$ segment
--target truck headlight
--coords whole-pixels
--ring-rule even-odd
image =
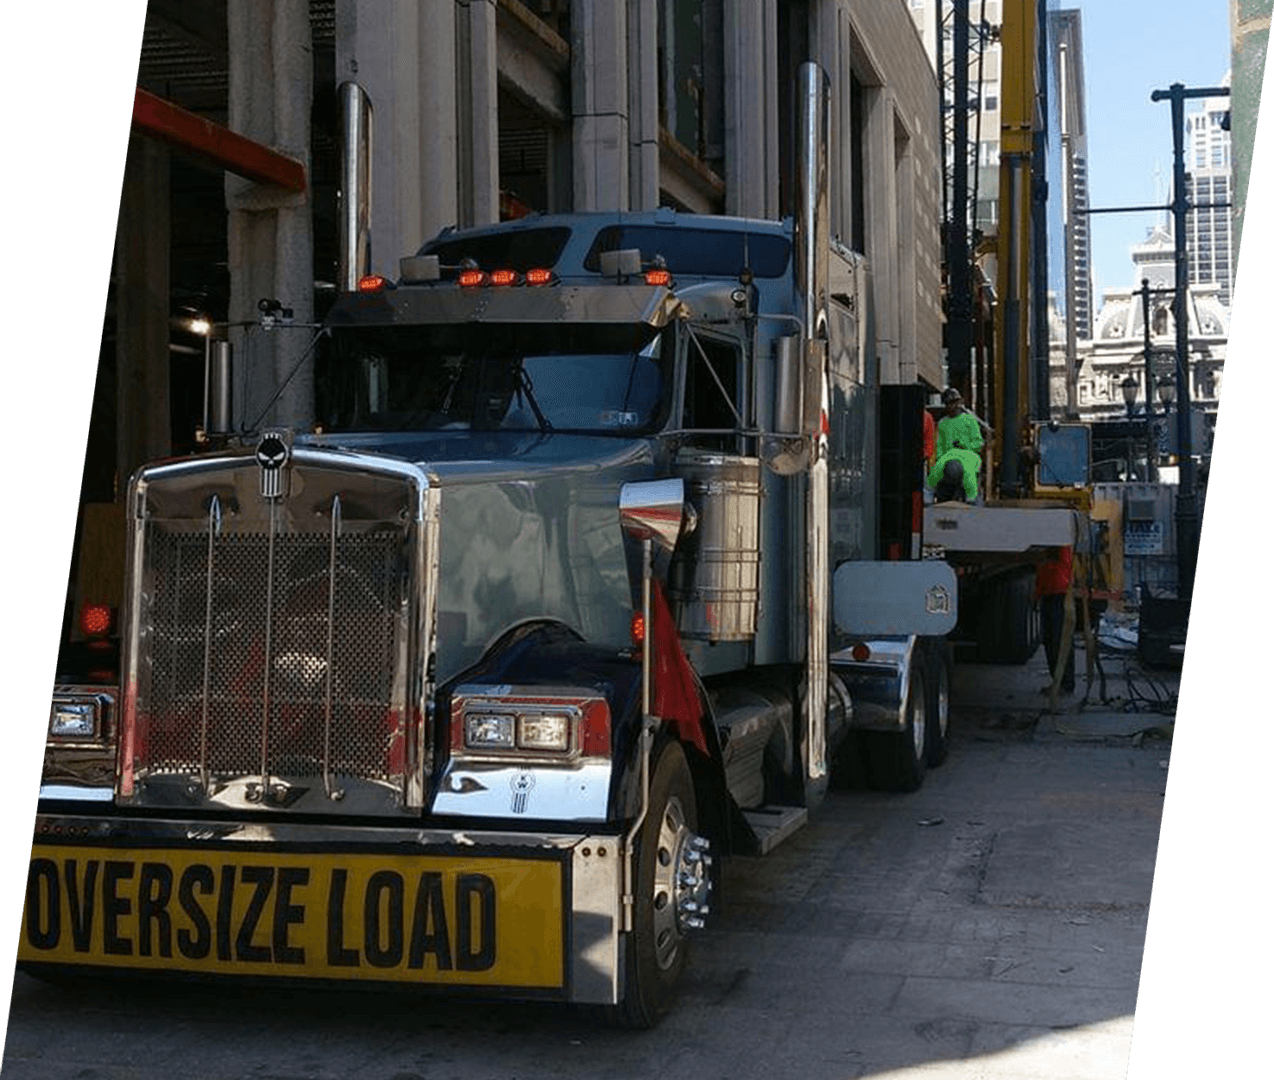
[[[451,702],[450,749],[456,757],[490,755],[492,760],[518,758],[552,762],[572,762],[579,758],[609,758],[612,754],[610,709],[604,697],[591,688],[568,686],[522,687],[466,683],[454,690]]]
[[[546,714],[528,713],[519,715],[517,729],[517,744],[520,748],[532,750],[565,752],[570,749],[570,718],[563,714]]]
[[[48,731],[50,737],[56,739],[93,739],[98,733],[98,708],[95,702],[64,702],[54,701],[51,707]]]
[[[465,717],[465,745],[472,749],[512,749],[515,744],[515,717],[511,715],[484,713],[467,713]]]

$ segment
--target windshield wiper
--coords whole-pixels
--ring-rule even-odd
[[[548,432],[552,430],[552,426],[541,411],[535,398],[531,380],[523,365],[519,362],[517,371],[519,399],[524,393],[526,401],[535,417],[541,432]]]

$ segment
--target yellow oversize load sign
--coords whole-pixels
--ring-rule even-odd
[[[416,856],[379,853],[323,853],[237,849],[140,849],[36,844],[31,858],[19,956],[21,961],[213,973],[365,980],[553,991],[564,988],[564,861],[558,858]]]

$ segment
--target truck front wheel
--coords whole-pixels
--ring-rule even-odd
[[[633,908],[633,932],[626,937],[624,997],[607,1018],[625,1027],[650,1028],[671,1008],[686,956],[687,932],[706,913],[710,876],[706,845],[697,835],[697,810],[692,778],[681,745],[669,741],[657,750],[653,763],[649,807],[637,840]]]

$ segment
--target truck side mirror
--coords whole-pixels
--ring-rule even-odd
[[[806,380],[802,339],[799,335],[788,335],[775,339],[775,404],[772,422],[773,434],[763,439],[762,454],[767,468],[777,475],[791,475],[805,469],[809,460],[809,443],[803,423]]]
[[[620,516],[622,529],[631,538],[638,541],[649,539],[659,548],[671,553],[682,531],[684,518],[685,490],[684,482],[680,477],[661,480],[627,483],[622,486],[620,494]]]

